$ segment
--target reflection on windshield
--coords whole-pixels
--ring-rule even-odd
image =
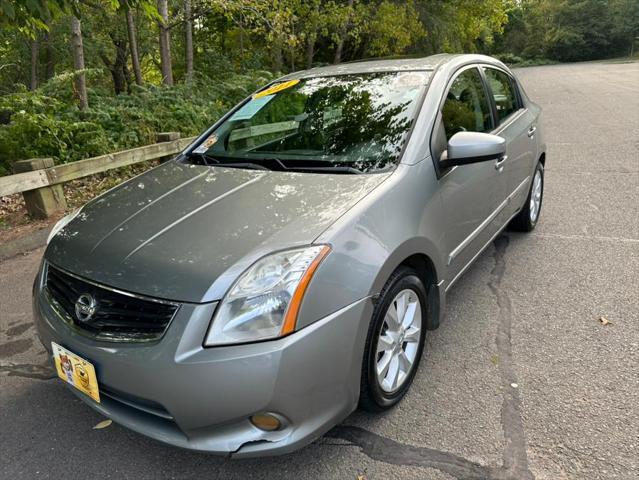
[[[416,105],[428,79],[428,71],[382,73],[314,78],[277,84],[260,92],[240,108],[195,149],[193,157],[195,161],[199,158],[206,163],[217,163],[250,168],[258,164],[273,169],[320,171],[340,170],[347,173],[370,172],[390,167],[396,163],[415,113]]]

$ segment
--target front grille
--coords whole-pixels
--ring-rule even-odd
[[[178,304],[157,300],[147,299],[117,291],[86,281],[52,266],[48,264],[46,275],[46,290],[53,306],[64,319],[82,332],[100,340],[117,341],[149,341],[159,339],[163,334],[178,308]],[[82,296],[81,303],[93,307],[90,313],[77,310],[76,305]]]

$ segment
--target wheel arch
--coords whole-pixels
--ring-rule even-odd
[[[437,259],[439,258],[434,249],[425,248],[424,239],[414,239],[397,248],[387,259],[384,265],[380,270],[374,282],[374,295],[378,294],[392,274],[400,267],[406,266],[415,270],[424,284],[428,295],[427,316],[427,330],[434,330],[439,326],[445,304],[445,293],[442,287],[443,269]]]
[[[421,253],[417,253],[408,257],[401,262],[399,266],[406,266],[415,270],[424,284],[427,291],[427,313],[428,311],[426,324],[429,331],[438,328],[440,321],[440,302],[437,272],[433,262],[426,254]]]

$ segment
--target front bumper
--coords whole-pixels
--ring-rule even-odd
[[[121,425],[165,443],[189,449],[241,457],[289,453],[313,441],[352,412],[358,403],[362,356],[372,307],[371,298],[360,300],[282,339],[243,345],[203,348],[202,343],[216,304],[183,304],[161,340],[152,344],[124,344],[94,340],[78,333],[68,326],[49,305],[43,292],[36,286],[34,293],[34,313],[37,330],[43,344],[50,352],[52,340],[92,362],[95,366],[101,394],[100,403],[72,388],[75,394],[93,408]],[[285,419],[284,429],[266,433],[252,425],[248,419],[250,415],[264,412],[276,413]]]

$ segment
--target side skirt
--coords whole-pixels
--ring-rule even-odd
[[[476,260],[493,241],[498,235],[500,235],[514,217],[518,214],[521,209],[520,207],[505,223],[485,244],[471,259],[460,271],[446,287],[445,289],[446,293],[462,275],[472,264]]]

